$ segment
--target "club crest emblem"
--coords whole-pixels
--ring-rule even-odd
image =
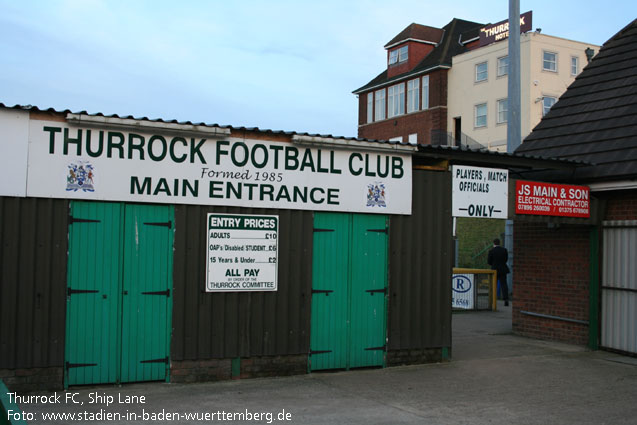
[[[66,191],[76,191],[81,190],[85,192],[94,192],[95,188],[94,187],[95,171],[93,165],[86,161],[81,161],[77,163],[72,163],[68,165],[67,184]]]
[[[382,207],[386,207],[385,193],[385,187],[384,183],[379,182],[375,182],[367,185],[367,206],[376,207],[374,206]]]

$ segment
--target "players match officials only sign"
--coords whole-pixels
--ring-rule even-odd
[[[452,217],[471,217],[508,219],[508,170],[503,169],[485,168],[465,166],[452,166]]]
[[[207,217],[208,223],[207,230],[208,249],[206,292],[212,292],[277,291],[278,237],[278,216],[235,215],[210,213]]]

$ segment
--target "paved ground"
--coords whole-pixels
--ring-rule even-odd
[[[33,412],[38,420],[28,423],[98,423],[121,424],[136,422],[125,418],[127,411],[138,414],[138,424],[143,413],[158,414],[165,412],[215,414],[206,420],[188,420],[182,415],[178,423],[215,423],[376,424],[637,424],[637,359],[601,351],[593,352],[567,345],[537,341],[511,335],[510,308],[501,307],[499,312],[458,313],[453,316],[454,331],[453,360],[448,363],[380,369],[306,375],[287,378],[243,380],[201,384],[140,384],[118,387],[106,386],[77,390],[76,400],[85,404],[22,405],[26,412]],[[42,421],[42,413],[85,412],[96,414],[120,412],[122,419],[107,421]],[[120,404],[88,403],[90,392],[100,395],[117,397],[146,396],[145,403]],[[256,421],[241,420],[223,421],[223,413],[247,413],[261,412],[273,414]],[[281,412],[290,415],[291,421],[276,420]],[[149,417],[142,423],[167,423]]]

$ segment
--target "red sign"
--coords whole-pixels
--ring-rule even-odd
[[[521,181],[519,179],[516,183],[516,214],[544,215],[553,216],[579,217],[590,218],[590,191],[588,187],[584,186],[545,183],[543,182]]]

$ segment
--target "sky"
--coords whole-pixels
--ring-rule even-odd
[[[508,0],[384,1],[360,0],[321,1],[187,0],[0,0],[0,103],[96,113],[247,127],[349,137],[357,137],[358,101],[352,91],[364,85],[386,68],[385,44],[412,22],[442,28],[454,17],[482,23],[494,23],[508,18]],[[546,34],[600,45],[637,17],[637,4],[634,0],[603,2],[588,0],[520,0],[520,12],[533,11],[533,26]]]

